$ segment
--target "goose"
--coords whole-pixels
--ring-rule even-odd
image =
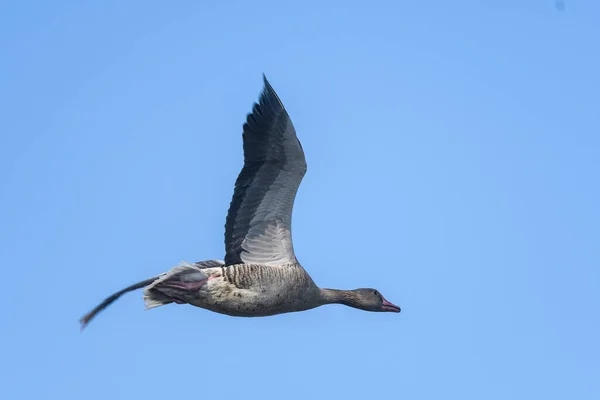
[[[346,290],[320,288],[298,261],[293,248],[291,227],[293,206],[297,191],[307,169],[304,152],[291,120],[283,104],[263,73],[263,90],[243,126],[243,142],[244,164],[237,178],[225,225],[225,260],[210,260],[191,263],[183,262],[164,273],[132,285],[113,294],[80,319],[82,330],[95,316],[125,293],[143,288],[143,298],[146,310],[171,303],[188,304],[215,312],[237,317],[257,317],[309,310],[327,304],[340,304],[362,310],[376,312],[401,312],[400,308],[385,299],[378,290],[369,288]]]

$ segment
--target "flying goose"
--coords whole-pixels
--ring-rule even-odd
[[[307,169],[304,153],[288,113],[267,78],[263,75],[264,89],[243,127],[244,165],[237,179],[225,226],[225,259],[188,263],[184,262],[167,272],[132,285],[110,296],[80,320],[82,329],[101,311],[126,292],[144,288],[143,295],[146,309],[173,303],[191,305],[231,316],[256,317],[308,310],[322,305],[336,303],[367,311],[382,312],[400,312],[400,307],[389,302],[375,289],[340,290],[319,288],[298,261],[293,250],[291,227],[292,209],[297,190]]]

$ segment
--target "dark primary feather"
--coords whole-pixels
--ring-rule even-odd
[[[115,293],[108,297],[91,311],[84,316],[80,320],[82,330],[86,327],[89,322],[100,312],[111,304],[124,294],[128,292],[143,288],[158,279],[158,276],[157,276],[137,283],[127,287]]]
[[[278,265],[296,262],[292,241],[291,228],[291,219],[294,200],[299,186],[306,171],[306,163],[304,153],[290,118],[279,98],[263,74],[265,86],[258,103],[254,105],[252,113],[248,115],[243,128],[244,165],[237,179],[225,226],[225,265],[242,263],[251,264]]]

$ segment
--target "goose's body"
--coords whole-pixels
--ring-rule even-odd
[[[291,217],[295,196],[306,170],[304,153],[290,118],[269,82],[264,78],[265,87],[259,101],[248,116],[243,130],[244,148],[244,166],[238,177],[225,226],[225,261],[213,260],[194,263],[183,263],[165,273],[130,286],[112,295],[81,319],[82,328],[99,312],[126,292],[143,288],[146,308],[152,308],[170,303],[189,304],[212,311],[233,316],[254,317],[308,310],[325,304],[338,303],[369,311],[386,311],[399,312],[400,308],[387,301],[375,289],[337,290],[319,288],[298,261],[294,253],[291,231]]]
[[[220,313],[235,316],[267,316],[281,313],[305,310],[319,306],[320,291],[308,274],[297,262],[287,265],[270,266],[246,264],[212,267],[207,265],[221,263],[215,260],[191,265],[181,264],[176,278],[167,274],[144,290],[147,307],[165,304],[161,296],[165,295],[172,301],[186,303]]]

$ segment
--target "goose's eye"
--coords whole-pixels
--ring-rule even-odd
[[[373,294],[378,295],[378,292],[375,290],[374,289]]]

